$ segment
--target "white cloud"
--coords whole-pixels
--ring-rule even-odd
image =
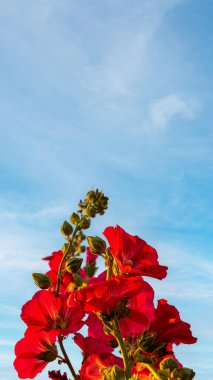
[[[193,119],[195,116],[197,111],[198,105],[197,100],[177,94],[170,94],[155,101],[151,104],[149,112],[149,116],[151,123],[151,129],[159,130],[164,130],[169,124],[173,119],[177,117],[185,119]]]

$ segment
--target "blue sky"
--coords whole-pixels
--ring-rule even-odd
[[[110,198],[110,208],[105,216],[94,221],[92,231],[99,235],[107,225],[120,225],[132,234],[137,234],[158,249],[161,263],[170,266],[168,278],[161,282],[152,280],[158,296],[165,298],[180,309],[182,318],[191,323],[194,335],[198,337],[197,345],[177,347],[176,353],[182,363],[197,370],[196,380],[209,380],[213,374],[212,320],[213,304],[213,267],[212,254],[213,200],[212,112],[213,4],[212,0],[94,0],[90,1],[2,0],[0,4],[0,77],[1,147],[0,242],[0,285],[1,289],[0,304],[0,371],[2,380],[14,380],[18,378],[12,366],[14,342],[23,336],[25,327],[19,318],[21,305],[29,299],[36,290],[31,278],[32,271],[46,271],[45,263],[39,259],[62,247],[63,240],[59,232],[60,224],[73,211],[78,200],[91,187],[100,187]],[[44,380],[48,377],[45,370],[37,379]],[[70,348],[71,355],[79,361],[76,353]]]

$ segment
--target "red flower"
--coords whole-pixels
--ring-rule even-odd
[[[49,290],[40,290],[33,296],[32,300],[29,301],[23,306],[21,316],[22,320],[27,324],[28,330],[33,331],[39,331],[43,330],[48,331],[54,331],[58,334],[68,335],[70,333],[74,333],[78,331],[83,325],[82,319],[84,314],[80,305],[73,302],[72,307],[67,307],[67,297],[69,296],[63,295],[57,296]]]
[[[138,277],[134,277],[116,276],[117,277],[112,277],[107,281],[102,281],[94,282],[86,287],[76,292],[75,297],[76,301],[80,302],[84,308],[85,312],[99,312],[110,315],[115,311],[115,307],[120,305],[121,302],[128,299],[139,292],[141,288],[143,283],[142,279]],[[68,306],[69,304],[69,298],[68,300]]]
[[[148,276],[153,277],[159,279],[163,279],[166,275],[167,267],[159,265],[158,260],[158,256],[156,250],[152,247],[148,245],[145,241],[136,236],[133,236],[124,231],[121,227],[117,226],[115,227],[107,227],[103,234],[107,239],[109,243],[110,247],[110,251],[115,260],[117,264],[119,273],[125,274],[136,275]]]
[[[88,359],[83,362],[81,370],[79,371],[81,379],[82,380],[104,380],[105,378],[104,374],[104,370],[111,369],[109,368],[115,365],[116,365],[122,368],[123,367],[123,363],[122,359],[110,354],[103,354],[99,356],[94,354],[94,355],[89,356]]]
[[[49,371],[48,373],[48,377],[52,380],[68,380],[67,375],[65,372],[63,375],[59,372],[61,371]]]
[[[110,278],[107,282],[100,281],[95,283],[80,291],[79,290],[80,296],[85,296],[85,310],[100,312],[111,319],[116,316],[119,320],[120,327],[123,337],[136,336],[141,333],[146,329],[153,317],[154,313],[154,307],[153,302],[154,292],[151,286],[144,281],[141,277],[129,277],[117,276]],[[103,341],[110,340],[104,337],[103,326],[100,322],[97,317],[91,314],[86,321],[86,323],[89,327],[89,335]],[[130,293],[132,284],[138,284],[138,285],[134,292]],[[81,299],[77,293],[76,298]]]
[[[160,343],[166,343],[164,344],[173,343],[179,345],[180,343],[191,344],[195,343],[197,340],[197,338],[193,337],[190,328],[190,324],[182,321],[179,314],[178,310],[173,306],[168,304],[166,300],[162,299],[158,301],[158,305],[155,313],[154,318],[150,325],[148,329],[148,333],[152,332],[157,333],[153,343],[155,344]]]
[[[97,354],[99,355],[103,353],[112,353],[113,349],[109,344],[103,342],[92,337],[83,337],[80,333],[76,333],[74,339],[75,343],[81,348],[83,355],[84,360],[88,357],[93,354]]]
[[[29,334],[16,343],[15,350],[16,358],[14,362],[14,366],[18,374],[19,378],[24,379],[28,378],[32,379],[45,368],[48,363],[56,359],[57,355],[57,349],[55,345],[56,337],[54,334],[49,334],[43,330],[42,332]]]

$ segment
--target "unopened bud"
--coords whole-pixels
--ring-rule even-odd
[[[74,211],[70,217],[70,220],[72,224],[77,225],[80,220],[80,216],[76,213]]]
[[[79,227],[82,229],[88,229],[90,227],[91,221],[89,218],[85,218],[81,220],[79,224]]]
[[[96,209],[93,207],[87,207],[85,210],[85,214],[89,217],[90,217],[94,218],[96,215]]]
[[[93,262],[91,263],[87,265],[86,264],[85,270],[86,274],[90,277],[93,277],[97,269],[96,264],[96,262]]]
[[[96,199],[96,196],[95,191],[92,190],[88,192],[87,193],[86,195],[89,202],[94,203]]]
[[[171,373],[175,368],[178,368],[178,364],[176,360],[174,358],[170,357],[170,358],[163,359],[160,363],[160,370],[166,369],[170,369]]]
[[[61,227],[61,233],[65,236],[69,236],[71,235],[73,231],[73,226],[72,228],[71,224],[66,221],[65,220]]]
[[[90,249],[93,254],[99,255],[105,252],[106,250],[106,242],[102,239],[97,236],[93,237],[92,236],[88,236],[87,239]]]
[[[82,264],[83,260],[82,258],[73,257],[71,258],[70,259],[66,261],[65,268],[67,272],[72,273],[77,273],[80,268]]]
[[[172,379],[179,380],[179,379],[182,380],[192,380],[194,378],[195,374],[195,373],[192,369],[188,368],[178,368],[180,369],[175,369],[173,373],[172,374]]]
[[[46,289],[50,287],[51,285],[51,278],[48,276],[44,274],[38,273],[33,273],[32,276],[36,285],[41,289]]]

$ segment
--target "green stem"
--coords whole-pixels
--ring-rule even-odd
[[[70,370],[74,380],[78,380],[79,379],[75,372],[75,371],[70,361],[63,344],[63,338],[60,334],[58,337],[58,339],[59,345],[64,356],[65,361]]]
[[[112,275],[112,266],[110,261],[108,268],[107,269],[107,273],[106,280],[109,280]]]
[[[113,273],[112,269],[113,263],[113,258],[106,250],[106,254],[105,258],[106,257],[105,261],[107,266],[107,273],[106,280],[109,280]]]
[[[75,236],[78,230],[78,224],[77,224],[74,231],[71,239],[68,245],[68,246],[67,250],[62,259],[58,270],[57,281],[56,291],[56,295],[60,294],[59,293],[61,281],[62,276],[63,266],[65,262],[67,257],[69,254],[71,250],[72,244]]]
[[[114,336],[116,339],[119,345],[122,356],[123,359],[126,376],[126,380],[128,380],[131,376],[131,368],[127,352],[123,339],[121,333],[118,320],[115,317],[114,324]]]
[[[155,378],[157,380],[162,380],[162,378],[158,375],[157,371],[153,368],[153,366],[147,363],[143,363],[152,374]]]

